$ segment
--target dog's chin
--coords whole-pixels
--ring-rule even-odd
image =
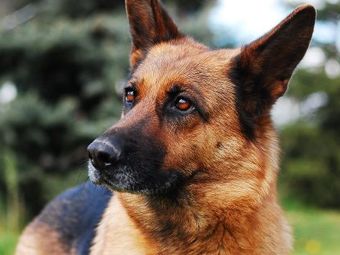
[[[143,173],[142,171],[136,171],[130,168],[125,166],[109,169],[102,171],[97,170],[90,162],[88,165],[88,174],[90,181],[97,185],[103,185],[110,189],[114,191],[120,192],[124,192],[136,194],[153,195],[164,195],[172,193],[178,189],[183,183],[184,177],[177,171],[155,171],[147,173]]]
[[[91,163],[92,162],[88,162],[88,176],[90,181],[95,184],[98,185],[102,184],[102,177],[100,173],[101,172],[97,170]]]

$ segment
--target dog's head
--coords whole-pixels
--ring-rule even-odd
[[[181,190],[199,194],[203,197],[218,196],[223,193],[224,200],[229,197],[246,199],[249,194],[268,192],[276,176],[278,152],[275,133],[270,120],[270,109],[277,99],[284,94],[293,71],[306,52],[312,35],[315,18],[315,9],[307,5],[298,8],[272,30],[257,40],[239,49],[225,49],[213,50],[182,34],[157,0],[127,0],[126,5],[132,39],[132,48],[130,57],[131,74],[124,91],[124,108],[121,120],[93,142],[88,148],[90,156],[89,175],[92,181],[106,184],[114,190],[151,195],[166,195]]]

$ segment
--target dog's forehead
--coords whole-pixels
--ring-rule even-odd
[[[159,88],[161,86],[165,86],[173,84],[191,84],[220,82],[227,78],[228,69],[230,68],[232,59],[238,54],[239,50],[235,49],[211,50],[203,45],[196,43],[175,43],[162,43],[152,48],[143,62],[136,70],[132,77],[137,81],[143,81],[144,86],[151,87],[155,89]]]

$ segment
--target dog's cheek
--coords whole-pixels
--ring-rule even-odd
[[[186,176],[188,176],[202,167],[206,157],[209,157],[205,152],[208,145],[202,131],[198,129],[179,133],[179,132],[167,134],[167,136],[163,137],[167,146],[166,153],[164,159],[163,165],[163,169],[175,169],[180,172]]]

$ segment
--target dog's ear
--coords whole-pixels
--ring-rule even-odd
[[[132,47],[130,61],[132,67],[144,58],[148,50],[154,45],[158,43],[175,39],[182,37],[176,25],[167,13],[163,8],[158,0],[126,0],[125,3],[130,26],[130,31],[132,39]]]
[[[232,77],[235,79],[240,100],[239,105],[246,116],[254,119],[266,111],[268,112],[276,100],[285,93],[290,78],[295,68],[305,54],[310,42],[312,36],[315,20],[316,13],[314,8],[309,5],[304,5],[294,10],[292,13],[267,34],[242,48],[240,53],[235,59],[235,66]]]

